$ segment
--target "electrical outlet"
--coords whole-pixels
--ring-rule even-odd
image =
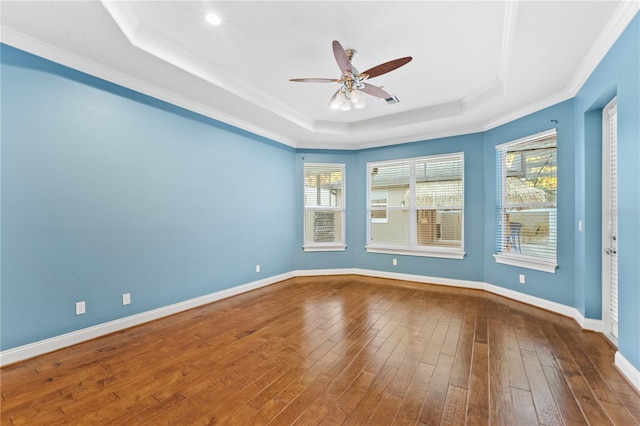
[[[393,266],[397,266],[398,262],[397,263],[397,259],[394,258],[392,261]]]
[[[524,274],[520,274],[519,276],[519,280],[520,284],[525,284],[525,276]]]
[[[255,270],[256,268],[256,273],[259,273],[260,271],[260,265],[256,265],[256,266]]]
[[[86,310],[85,300],[80,302],[77,302],[75,305],[75,311],[76,315],[80,315],[85,314]]]
[[[131,302],[131,297],[130,293],[127,293],[122,295],[122,304],[125,305],[129,305]]]

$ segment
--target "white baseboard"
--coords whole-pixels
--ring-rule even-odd
[[[615,357],[615,365],[635,389],[640,393],[640,371],[637,370],[620,352],[616,352]]]
[[[357,269],[355,270],[355,274],[375,277],[417,282],[421,283],[445,285],[455,287],[459,287],[484,290],[484,283],[474,281],[453,279],[409,274],[372,270]]]
[[[0,366],[6,365],[64,348],[69,346],[151,321],[243,293],[273,284],[293,277],[292,272],[282,274],[223,290],[199,297],[104,323],[32,343],[10,349],[0,352]]]
[[[587,319],[575,308],[521,293],[483,282],[417,275],[353,268],[336,269],[296,270],[188,300],[149,311],[94,326],[0,352],[0,366],[6,365],[47,353],[88,340],[190,309],[272,284],[294,277],[338,275],[358,275],[451,286],[482,290],[522,302],[573,318],[585,329],[596,331],[602,331],[602,324],[600,320]]]
[[[298,277],[322,276],[337,275],[362,275],[357,272],[361,270],[354,268],[342,268],[340,269],[325,269],[303,270],[298,270],[292,271],[292,275]]]
[[[451,286],[482,290],[502,296],[569,317],[574,318],[583,329],[598,331],[602,330],[601,320],[587,319],[575,308],[544,299],[511,290],[491,284],[483,282],[435,277],[397,273],[382,271],[356,269],[346,273],[355,273],[361,275],[402,280],[425,283]],[[338,270],[333,270],[332,274],[336,274]]]
[[[592,331],[597,332],[603,333],[604,328],[602,320],[597,320],[593,319],[585,318],[580,315],[583,319],[583,321],[578,321],[582,327],[583,329]]]

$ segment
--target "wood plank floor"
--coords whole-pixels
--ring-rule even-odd
[[[583,425],[634,425],[640,422],[640,397],[613,366],[615,348],[599,333],[583,332],[573,320],[485,292],[356,276],[294,278],[280,283],[3,368],[1,374],[1,425],[111,424],[340,425]]]

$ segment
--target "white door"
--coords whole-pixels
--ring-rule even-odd
[[[618,330],[618,217],[617,186],[617,107],[615,99],[603,109],[603,163],[602,186],[603,190],[602,203],[603,210],[602,219],[602,268],[603,308],[602,316],[603,320],[603,331],[617,346]]]

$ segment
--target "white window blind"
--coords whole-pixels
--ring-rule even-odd
[[[609,118],[609,167],[610,171],[609,176],[609,231],[610,235],[609,246],[609,277],[610,281],[609,292],[609,316],[616,324],[618,321],[618,258],[617,254],[618,246],[617,241],[618,229],[617,170],[617,107],[614,103],[607,111]]]
[[[371,205],[372,209],[371,214],[371,218],[372,222],[377,223],[388,223],[388,213],[387,209],[388,203],[388,191],[384,190],[380,190],[376,191],[371,191]]]
[[[497,191],[496,220],[496,260],[501,263],[507,263],[554,272],[556,267],[557,235],[557,131],[553,129],[536,135],[500,145],[496,147]]]
[[[373,163],[368,163],[368,238],[367,251],[372,252],[395,253],[442,257],[462,258],[464,254],[463,248],[464,174],[464,153],[454,153],[450,154]],[[382,204],[382,194],[386,194],[386,205]]]
[[[344,174],[345,164],[315,163],[304,163],[304,251],[321,251],[344,250],[346,246],[344,229],[345,223],[345,211],[344,207],[345,187]]]

